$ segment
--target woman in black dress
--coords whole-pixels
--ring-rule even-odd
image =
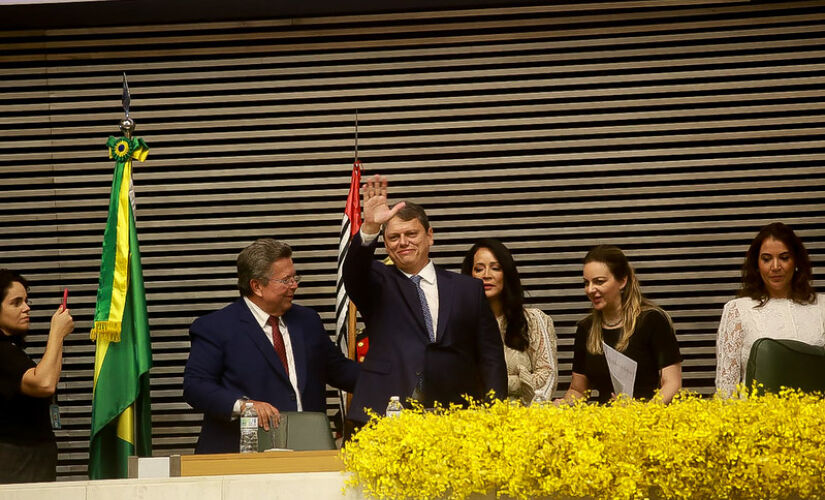
[[[681,357],[671,320],[665,312],[643,297],[639,284],[632,267],[621,250],[613,246],[601,245],[590,250],[584,260],[583,273],[585,292],[592,304],[591,314],[578,322],[574,346],[573,370],[571,384],[564,397],[557,402],[569,402],[585,397],[592,388],[598,390],[598,402],[608,402],[615,393],[604,351],[603,342],[637,363],[633,393],[634,398],[651,399],[658,388],[664,402],[668,404],[681,387]]]

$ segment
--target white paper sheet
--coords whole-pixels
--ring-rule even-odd
[[[603,342],[603,348],[605,355],[615,394],[625,394],[632,398],[634,388],[637,366],[637,362]]]

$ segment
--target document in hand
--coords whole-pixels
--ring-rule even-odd
[[[603,348],[615,394],[625,394],[632,398],[634,387],[637,368],[637,362],[603,342]]]

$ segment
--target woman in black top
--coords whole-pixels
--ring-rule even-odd
[[[45,351],[39,363],[34,363],[24,351],[24,340],[29,328],[28,284],[24,278],[12,271],[0,268],[0,465],[0,483],[52,481],[56,478],[57,447],[51,424],[49,405],[60,375],[62,359],[63,339],[73,330],[74,324],[68,310],[59,307],[53,316]]]
[[[634,398],[650,399],[658,388],[664,402],[669,403],[681,386],[681,357],[670,318],[665,312],[643,297],[639,284],[632,267],[620,249],[612,246],[601,245],[592,249],[585,258],[583,272],[585,291],[593,306],[590,314],[578,323],[574,345],[573,373],[570,387],[560,402],[584,398],[590,389],[597,389],[599,402],[608,402],[615,393],[605,357],[602,342],[637,362],[633,393]]]

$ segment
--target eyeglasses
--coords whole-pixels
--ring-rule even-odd
[[[269,281],[280,283],[286,286],[289,286],[293,284],[299,284],[301,280],[301,276],[297,275],[293,275],[284,279],[280,279],[269,277]]]

